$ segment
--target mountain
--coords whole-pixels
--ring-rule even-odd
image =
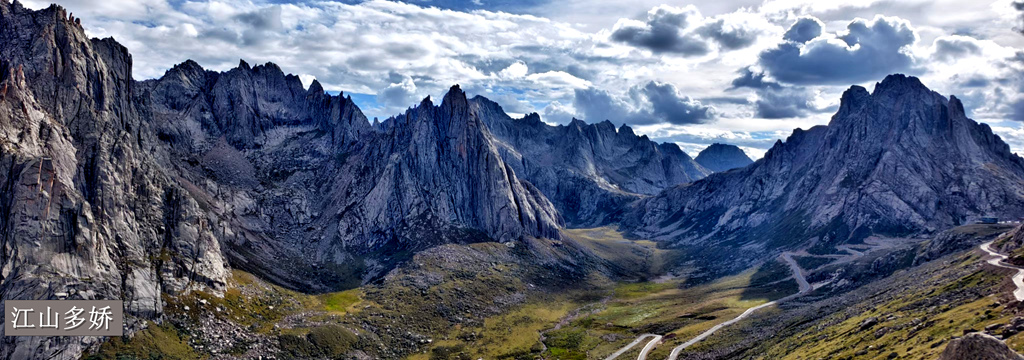
[[[635,236],[660,240],[667,246],[689,249],[695,258],[705,258],[708,273],[739,270],[782,249],[809,247],[813,253],[836,252],[835,245],[860,241],[872,235],[899,236],[933,232],[966,222],[973,216],[995,216],[1014,219],[1024,216],[1024,160],[1010,152],[1009,147],[987,127],[966,117],[962,103],[954,97],[947,98],[926,88],[917,78],[892,74],[876,85],[872,93],[857,85],[844,92],[839,109],[828,125],[795,131],[785,142],[777,142],[762,159],[745,168],[711,175],[700,181],[675,187],[638,203],[623,216],[622,228]]]
[[[505,163],[484,122],[474,114],[464,93],[456,85],[437,106],[428,99],[394,120],[386,131],[374,129],[349,97],[327,95],[318,82],[305,89],[298,78],[271,64],[252,67],[244,62],[226,72],[207,71],[191,60],[176,66],[159,79],[136,82],[131,77],[131,54],[113,39],[88,39],[79,21],[57,5],[33,12],[17,2],[0,1],[0,165],[0,270],[0,299],[55,299],[62,292],[70,299],[125,299],[129,334],[163,313],[164,297],[181,295],[194,290],[222,294],[235,267],[285,286],[310,292],[348,288],[377,279],[421,250],[441,244],[559,238],[562,219],[549,200]],[[0,358],[75,358],[100,339],[4,337]]]
[[[157,125],[157,137],[169,145],[168,163],[196,190],[218,207],[218,220],[226,222],[227,255],[233,265],[295,288],[331,289],[340,286],[354,286],[384,273],[416,251],[451,242],[516,241],[526,236],[557,239],[562,221],[550,202],[528,183],[523,181],[502,161],[484,125],[470,111],[465,94],[455,85],[438,107],[428,99],[404,114],[389,120],[387,128],[374,128],[349,97],[327,95],[316,80],[305,90],[295,75],[286,75],[274,63],[252,67],[245,63],[224,73],[206,71],[190,60],[169,70],[161,79],[141,82],[136,91],[150,123]]]
[[[591,125],[575,118],[567,125],[552,126],[542,122],[539,115],[534,113],[516,120],[506,114],[500,105],[481,96],[470,99],[470,106],[498,141],[499,150],[508,164],[549,198],[570,225],[579,227],[600,225],[616,221],[622,208],[628,203],[676,185],[701,179],[711,172],[697,163],[673,143],[656,143],[645,135],[637,136],[629,126],[623,125],[617,129],[609,120]]]
[[[737,168],[744,167],[754,162],[738,147],[734,145],[715,143],[701,151],[694,160],[702,166],[714,172],[721,172]]]

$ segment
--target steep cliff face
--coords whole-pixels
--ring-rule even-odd
[[[948,99],[927,89],[918,79],[894,74],[877,85],[873,93],[855,85],[843,94],[841,107],[828,126],[795,131],[785,143],[779,142],[755,164],[738,170],[713,175],[691,184],[680,186],[643,201],[626,215],[622,227],[639,236],[655,238],[675,246],[693,247],[695,251],[719,245],[737,249],[729,256],[741,259],[756,259],[785,248],[809,246],[816,252],[834,251],[834,245],[862,239],[872,234],[897,235],[936,231],[965,222],[969,216],[989,215],[1016,218],[1024,214],[1024,160],[1011,153],[1008,146],[986,126],[966,118],[961,102],[954,97]],[[735,270],[749,265],[749,261],[736,261],[715,265]]]
[[[110,39],[87,39],[77,20],[57,6],[30,12],[17,3],[0,2],[0,158],[0,269],[0,296],[4,299],[55,299],[57,293],[66,293],[70,299],[125,299],[129,314],[146,318],[162,311],[160,293],[177,294],[197,287],[216,292],[224,287],[227,274],[219,244],[210,228],[210,214],[154,160],[150,125],[142,121],[131,95],[131,59],[126,49]],[[0,358],[76,358],[83,347],[99,340],[91,338],[3,337]]]
[[[439,107],[427,101],[394,120],[389,130],[374,129],[350,98],[326,94],[318,82],[304,89],[298,78],[271,64],[252,67],[245,63],[224,73],[208,71],[190,60],[175,67],[159,79],[137,82],[131,79],[131,54],[112,39],[88,39],[78,21],[56,5],[37,12],[0,0],[0,169],[0,299],[49,299],[65,292],[70,299],[123,299],[128,302],[130,333],[140,320],[160,317],[163,296],[197,290],[221,292],[229,276],[228,263],[294,289],[318,291],[350,287],[378,277],[419,251],[439,244],[489,241],[515,242],[526,238],[558,238],[561,219],[551,203],[503,161],[490,133],[471,109],[464,93],[455,86]],[[97,338],[4,337],[0,358],[75,358]]]
[[[383,124],[383,132],[374,133],[364,146],[344,154],[337,171],[333,176],[323,205],[337,221],[326,225],[339,235],[340,241],[328,244],[332,249],[358,247],[375,251],[388,248],[389,242],[418,233],[425,245],[412,246],[418,249],[430,244],[465,241],[457,239],[473,237],[468,231],[482,231],[492,239],[504,242],[518,240],[525,236],[558,238],[562,220],[550,202],[531,184],[518,178],[515,171],[503,161],[488,129],[470,109],[466,94],[454,85],[437,107],[428,98],[402,115],[388,119]]]
[[[701,151],[695,159],[697,163],[714,172],[721,172],[737,168],[744,167],[754,162],[738,147],[733,145],[714,143]]]
[[[669,187],[703,178],[711,172],[697,163],[675,144],[665,143],[659,144],[644,136],[637,136],[629,126],[622,126],[617,130],[609,120],[592,125],[576,119],[567,125],[551,126],[543,123],[537,114],[531,114],[521,119],[514,119],[507,115],[498,104],[478,96],[470,100],[470,105],[499,141],[498,145],[504,158],[516,171],[533,184],[554,203],[569,224],[577,226],[591,226],[616,221],[624,205],[646,195],[653,195]]]

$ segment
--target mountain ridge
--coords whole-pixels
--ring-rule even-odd
[[[781,249],[808,247],[817,254],[835,251],[834,246],[874,235],[903,236],[918,233],[929,233],[966,222],[970,216],[995,215],[1017,219],[1024,214],[1024,160],[1010,152],[1008,146],[985,125],[966,118],[962,103],[954,97],[947,99],[925,87],[917,78],[892,74],[876,85],[874,94],[857,85],[844,92],[841,105],[829,125],[794,131],[785,142],[779,141],[763,157],[750,166],[677,187],[638,202],[626,215],[621,227],[639,237],[658,239],[670,246],[695,247],[713,244],[744,249],[738,256],[746,261],[738,261],[726,272],[739,270]]]

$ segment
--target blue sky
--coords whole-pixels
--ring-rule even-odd
[[[56,0],[82,19],[88,34],[99,37],[113,36],[132,51],[136,79],[158,78],[171,66],[191,58],[210,70],[228,70],[243,59],[251,64],[273,62],[301,77],[306,84],[317,78],[328,91],[350,93],[370,119],[397,114],[426,96],[440,97],[454,83],[473,95],[482,95],[498,102],[513,116],[537,111],[550,124],[566,123],[572,118],[628,124],[657,140],[676,142],[692,155],[712,142],[736,143],[755,158],[794,129],[827,123],[843,90],[855,84],[870,88],[887,74],[899,72],[918,76],[934,90],[963,99],[973,119],[988,123],[1020,154],[1024,151],[1024,41],[1021,5],[1013,1],[895,0],[821,1],[799,0],[632,1],[536,0],[323,1],[245,0]],[[28,7],[45,7],[49,0],[22,0]]]

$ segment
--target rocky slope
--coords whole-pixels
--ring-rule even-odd
[[[972,216],[990,215],[1014,219],[1024,215],[1024,160],[1010,152],[1009,147],[985,125],[966,118],[961,101],[952,96],[948,99],[926,88],[917,78],[893,74],[877,84],[873,93],[855,85],[843,94],[840,108],[828,125],[795,131],[784,143],[780,141],[753,165],[734,171],[715,174],[694,183],[679,186],[642,201],[626,214],[621,226],[638,237],[658,239],[667,245],[687,248],[709,260],[710,269],[735,271],[752,265],[750,261],[786,248],[809,247],[815,252],[832,252],[835,245],[858,241],[872,234],[901,235],[941,230],[962,223]],[[737,261],[719,262],[724,256]]]
[[[215,292],[224,287],[227,271],[218,240],[211,225],[211,215],[154,156],[155,141],[132,96],[131,58],[126,49],[110,39],[88,39],[77,20],[55,5],[39,11],[28,11],[19,4],[0,1],[0,161],[4,170],[0,174],[0,296],[4,299],[55,299],[58,292],[74,299],[125,299],[128,314],[146,318],[162,312],[161,294],[176,294],[202,287]],[[99,341],[95,338],[4,337],[0,358],[75,358],[82,348]]]
[[[721,172],[737,168],[744,167],[754,162],[738,147],[734,145],[715,143],[701,151],[694,160],[702,166],[714,172]]]
[[[972,333],[964,336],[963,338],[952,340],[938,358],[938,360],[978,359],[997,360],[1017,360],[1024,359],[1024,357],[1016,353],[1000,340],[992,336],[981,333]]]
[[[190,60],[175,67],[159,79],[140,82],[131,79],[131,54],[112,39],[88,39],[78,21],[57,5],[37,11],[0,0],[0,165],[0,252],[0,296],[4,299],[48,299],[65,292],[70,299],[126,299],[131,332],[140,320],[158,318],[163,310],[162,294],[174,296],[196,289],[216,294],[224,288],[231,264],[288,287],[315,292],[354,286],[379,277],[420,250],[440,244],[488,241],[517,242],[527,238],[558,238],[561,219],[550,202],[503,161],[494,140],[457,86],[436,106],[428,100],[394,120],[387,131],[375,130],[349,98],[327,95],[317,82],[305,90],[298,79],[272,64],[251,67],[244,62],[224,73],[209,72]],[[76,358],[95,338],[64,338],[4,337],[0,358]]]
[[[620,211],[627,203],[648,195],[654,195],[667,188],[703,178],[711,172],[697,163],[674,143],[655,143],[645,135],[637,136],[629,126],[624,125],[616,129],[610,121],[590,124],[575,119],[568,125],[552,126],[542,122],[538,114],[530,114],[520,119],[514,119],[507,115],[499,105],[485,98],[478,96],[470,100],[471,107],[499,141],[498,145],[504,159],[515,171],[533,184],[552,201],[571,226],[592,226],[617,221]]]

